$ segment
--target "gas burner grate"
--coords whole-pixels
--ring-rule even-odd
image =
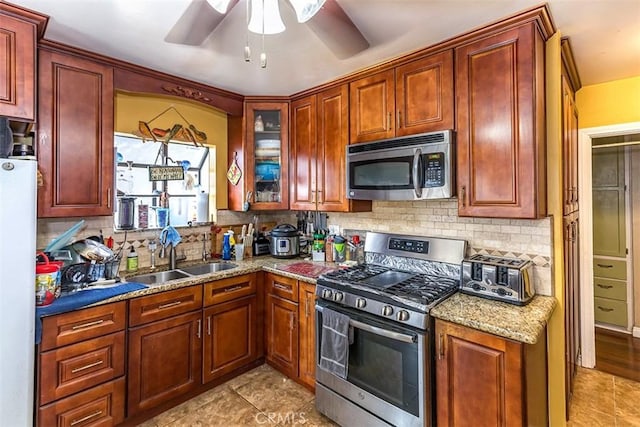
[[[364,264],[343,269],[323,274],[323,277],[334,280],[349,282],[358,282],[380,274],[389,270],[389,268],[372,264]]]
[[[427,305],[437,302],[455,292],[459,287],[459,281],[451,278],[430,276],[420,274],[385,289],[386,292],[393,296],[406,298],[418,302],[422,304]]]

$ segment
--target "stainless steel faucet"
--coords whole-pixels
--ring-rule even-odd
[[[169,249],[169,269],[175,269],[177,265],[177,261],[187,260],[186,254],[183,252],[178,258],[176,255],[176,249],[173,243]],[[167,242],[166,240],[167,236],[166,233],[160,232],[160,243],[161,245],[160,258],[165,258],[165,246]]]
[[[150,258],[151,264],[150,269],[153,270],[157,267],[156,266],[155,253],[157,245],[155,240],[149,241],[148,248],[150,252]],[[164,249],[164,246],[162,246],[162,249]]]
[[[161,233],[159,238],[161,247],[159,257],[161,258],[165,258],[165,253],[166,235],[164,239],[162,234],[163,233]]]
[[[207,261],[209,257],[209,253],[207,250],[207,232],[203,233],[203,244],[202,259],[203,261]]]

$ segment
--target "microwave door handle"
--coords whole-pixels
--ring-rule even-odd
[[[422,195],[422,184],[421,173],[422,153],[420,148],[417,148],[414,153],[413,162],[412,175],[414,187],[414,191],[417,198],[420,198]]]

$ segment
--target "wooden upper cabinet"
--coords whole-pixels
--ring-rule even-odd
[[[316,129],[316,106],[316,94],[291,102],[291,132],[290,163],[290,208],[296,210],[315,210],[317,199],[317,163],[321,163],[322,159],[318,157]]]
[[[350,84],[350,143],[365,142],[395,137],[395,128],[393,124],[393,117],[395,109],[395,86],[394,81],[395,75],[394,70],[388,70],[355,81]]]
[[[453,51],[449,50],[414,61],[396,68],[396,136],[401,136],[454,128],[453,57]]]
[[[350,84],[350,143],[365,142],[401,136],[454,128],[453,67],[453,52],[449,50],[427,56],[382,72],[356,80]]]
[[[245,185],[245,193],[252,191],[250,210],[274,210],[289,209],[289,186],[288,182],[289,146],[288,142],[289,116],[289,102],[246,102],[245,107],[246,129],[246,139],[244,147],[245,166],[243,170]],[[259,127],[256,122],[260,123]]]
[[[114,106],[113,69],[97,62],[51,51],[39,49],[39,99],[37,156],[40,171],[43,177],[44,186],[38,189],[38,217],[67,217],[112,215],[114,171]]]
[[[578,210],[578,114],[576,106],[574,93],[566,77],[562,75],[562,129],[563,163],[563,215],[567,215]]]
[[[291,105],[290,194],[291,210],[318,210],[328,212],[340,212],[371,211],[371,201],[346,199],[346,148],[349,136],[348,128],[349,124],[348,86],[345,84],[293,101]]]
[[[544,41],[533,22],[528,24],[471,42],[456,49],[457,141],[458,212],[460,216],[516,218],[537,218],[546,215],[546,201],[544,63]]]
[[[48,18],[43,15],[3,2],[0,6],[0,67],[4,70],[0,75],[0,116],[4,116],[14,119],[26,121],[34,121],[36,117],[36,44],[40,31],[43,32]]]

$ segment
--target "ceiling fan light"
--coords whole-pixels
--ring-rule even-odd
[[[231,0],[207,0],[207,1],[211,7],[212,7],[217,11],[222,14],[226,14],[229,4]]]
[[[295,10],[298,22],[301,23],[305,23],[315,15],[320,9],[324,4],[326,0],[289,0]]]
[[[278,0],[251,0],[251,14],[248,26],[248,29],[252,32],[259,34],[267,34],[267,35],[280,33],[285,30],[285,26],[281,18],[278,5]],[[263,30],[263,22],[264,24],[264,33]],[[263,12],[264,14],[264,22],[263,19]]]

